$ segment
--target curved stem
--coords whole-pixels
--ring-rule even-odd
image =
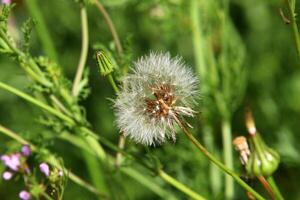
[[[296,12],[295,14],[294,9],[292,5],[291,0],[285,0],[288,7],[289,14],[291,23],[294,36],[296,45],[297,54],[299,59],[300,59],[300,38],[298,28],[296,21]]]
[[[251,187],[245,182],[234,172],[230,169],[229,169],[222,163],[211,154],[208,151],[189,131],[183,123],[176,117],[174,117],[174,118],[176,122],[180,127],[188,138],[204,155],[212,162],[217,166],[225,173],[229,175],[234,179],[235,179],[237,183],[243,187],[245,189],[250,192],[259,200],[263,200],[266,198],[264,198]]]
[[[196,200],[205,200],[205,198],[201,196],[197,193],[192,190],[184,185],[180,182],[179,182],[175,179],[167,174],[162,170],[158,170],[160,171],[158,173],[160,177],[171,185],[173,186],[184,193],[188,196]]]
[[[123,52],[123,50],[120,42],[119,37],[116,30],[112,20],[111,19],[109,15],[102,4],[101,4],[99,0],[95,0],[94,3],[103,16],[106,22],[114,40],[119,56],[122,56]]]
[[[88,39],[89,41],[88,34],[88,21],[86,9],[84,5],[82,5],[80,11],[81,20],[82,34],[82,45],[79,63],[78,64],[77,71],[74,80],[72,90],[72,96],[77,96],[79,91],[78,92],[78,87],[80,83],[83,73],[85,65],[87,59],[88,49]]]

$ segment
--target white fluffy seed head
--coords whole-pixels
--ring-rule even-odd
[[[190,108],[195,105],[198,98],[198,79],[193,75],[192,71],[185,66],[180,57],[172,58],[169,53],[164,54],[160,53],[149,53],[151,55],[143,57],[134,63],[131,73],[126,76],[123,81],[123,86],[115,102],[116,120],[117,126],[126,136],[131,138],[135,141],[147,145],[162,144],[166,138],[172,137],[175,141],[174,119],[183,116],[192,116],[195,112]]]

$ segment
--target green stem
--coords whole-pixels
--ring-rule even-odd
[[[280,200],[284,200],[284,198],[281,193],[273,177],[272,176],[268,176],[270,177],[267,177],[267,181],[271,187],[276,196],[277,199]]]
[[[110,75],[109,73],[108,77],[109,81],[113,88],[116,93],[120,92],[119,91],[119,89],[111,73]]]
[[[298,57],[300,60],[300,38],[298,28],[296,21],[296,12],[295,14],[294,9],[292,5],[291,0],[285,0],[287,4],[290,18],[291,23],[294,36],[297,52]],[[296,1],[295,2],[296,4]]]
[[[197,193],[192,190],[184,185],[180,182],[179,182],[175,179],[164,172],[165,171],[159,170],[158,174],[164,181],[168,182],[168,183],[184,193],[188,196],[192,198],[192,199],[199,200],[205,200],[205,198],[201,196]]]
[[[104,18],[106,23],[107,23],[109,29],[111,33],[115,43],[117,51],[118,51],[119,56],[122,56],[123,52],[122,46],[121,45],[120,40],[114,25],[112,20],[111,19],[109,15],[102,4],[101,4],[99,0],[94,0],[93,2],[98,9],[100,11]]]
[[[222,179],[221,175],[222,175],[215,165],[213,163],[209,163],[209,170],[210,184],[211,190],[213,194],[213,197],[217,197],[220,193],[222,189]],[[204,143],[207,148],[213,153],[216,155],[216,149],[214,146],[214,138],[213,131],[211,126],[206,124],[203,128],[204,138]]]
[[[232,147],[232,141],[231,128],[230,121],[228,120],[224,120],[222,123],[222,130],[223,148],[223,152],[224,162],[228,169],[233,170],[233,166]],[[232,199],[234,194],[234,185],[232,177],[231,177],[228,175],[226,175],[225,178],[225,195],[226,199]]]
[[[41,42],[46,55],[47,55],[52,59],[57,62],[57,54],[55,48],[53,44],[54,44],[49,33],[49,31],[46,24],[43,16],[41,10],[38,5],[37,0],[27,0],[29,1],[25,1],[26,5],[31,16],[38,22],[36,26],[37,33],[39,38]]]
[[[14,94],[37,106],[45,110],[63,120],[67,122],[71,125],[75,125],[75,122],[69,117],[65,115],[53,108],[44,103],[37,100],[31,96],[25,93],[24,93],[19,90],[4,83],[0,81],[0,88],[1,88]]]
[[[238,176],[235,172],[228,168],[216,158],[211,154],[208,151],[189,131],[186,127],[179,119],[175,118],[175,119],[177,123],[181,128],[190,141],[204,154],[207,158],[217,166],[225,173],[229,175],[234,179],[235,179],[238,184],[248,191],[259,200],[263,200],[266,198],[264,198],[251,187]]]
[[[93,184],[94,184],[98,191],[100,191],[105,194],[107,194],[108,189],[106,185],[105,179],[103,171],[103,167],[100,163],[98,159],[94,156],[83,150],[82,149],[83,158],[85,162],[88,169],[87,171],[89,172],[89,176]]]
[[[82,35],[82,45],[79,63],[78,64],[77,71],[74,79],[72,91],[72,96],[77,96],[79,91],[78,92],[78,87],[80,83],[83,73],[87,58],[88,52],[88,45],[89,41],[88,32],[88,21],[86,7],[83,5],[81,5],[80,14],[81,19]]]
[[[206,73],[205,62],[203,50],[202,45],[203,47],[203,37],[200,26],[199,15],[199,1],[197,0],[193,0],[191,3],[190,7],[190,11],[192,23],[192,33],[194,49],[194,54],[197,68],[196,68],[198,73],[201,77],[205,77]]]

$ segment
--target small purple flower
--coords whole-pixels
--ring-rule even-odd
[[[18,153],[16,153],[9,155],[4,155],[0,157],[2,158],[0,158],[4,163],[7,167],[14,171],[18,171],[18,169],[20,165],[20,156],[22,156]]]
[[[47,177],[50,175],[50,171],[49,166],[47,163],[44,162],[39,165],[40,170],[44,175],[45,173],[46,178]]]
[[[24,190],[22,190],[19,194],[20,199],[23,200],[30,200],[30,193],[28,191]]]
[[[23,145],[21,151],[23,156],[24,155],[25,157],[29,157],[31,153],[31,150],[29,145]]]
[[[59,174],[60,178],[61,177],[65,174],[64,173],[61,169],[58,174]]]
[[[2,0],[2,3],[7,5],[11,4],[11,0]]]
[[[3,179],[6,180],[10,180],[12,178],[13,174],[12,172],[6,171],[2,174]]]

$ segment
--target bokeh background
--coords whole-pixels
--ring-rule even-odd
[[[239,98],[231,113],[232,136],[247,135],[244,120],[244,108],[249,105],[253,112],[257,127],[268,145],[277,150],[281,156],[281,163],[274,176],[284,196],[288,199],[300,199],[299,185],[300,171],[299,139],[300,99],[300,65],[297,57],[294,39],[290,25],[285,24],[279,13],[280,8],[287,16],[285,1],[273,0],[264,1],[258,0],[230,0],[228,10],[230,23],[234,30],[234,34],[228,34],[226,39],[238,41],[238,47],[231,50],[243,58],[238,67],[242,69],[237,75],[230,70],[228,78],[240,81],[230,87],[231,91]],[[197,58],[204,58],[195,54],[195,40],[193,34],[193,23],[191,17],[191,1],[181,0],[101,0],[115,24],[129,63],[152,51],[170,52],[172,56],[180,55],[196,73]],[[111,34],[102,16],[94,6],[87,5],[90,41],[87,68],[91,69],[89,75],[91,92],[88,98],[81,103],[86,110],[87,117],[95,131],[116,144],[118,140],[118,131],[115,126],[111,99],[115,98],[115,93],[106,78],[100,76],[94,57],[95,48],[103,45],[115,53],[115,49]],[[12,129],[26,138],[39,145],[48,147],[53,152],[63,158],[65,166],[86,180],[91,181],[93,176],[88,173],[87,166],[83,160],[80,150],[56,138],[54,133],[39,124],[37,120],[41,113],[39,109],[8,92],[0,90],[0,123]],[[223,174],[215,169],[211,175],[208,161],[179,131],[176,144],[168,143],[162,146],[150,149],[160,160],[165,170],[182,182],[209,199],[223,199]],[[58,62],[67,78],[73,80],[79,58],[81,46],[80,5],[71,0],[47,1],[36,1],[52,40],[57,56]],[[105,173],[107,184],[114,194],[114,199],[188,199],[185,195],[165,183],[157,177],[141,168],[141,173],[154,179],[159,187],[164,189],[171,197],[159,196],[138,182],[125,175],[110,169]],[[222,160],[221,116],[212,98],[205,92],[210,89],[204,88],[199,109],[199,118],[189,121],[194,127],[193,131],[200,141],[209,142],[214,153]],[[219,27],[215,17],[221,14],[210,8],[210,3],[199,0],[199,22],[203,27],[203,40],[211,39],[214,54],[218,56],[221,42],[219,31],[211,27]],[[30,81],[17,63],[0,53],[0,80],[24,91],[29,92]],[[20,27],[25,20],[33,14],[25,1],[18,0],[12,14],[15,21],[14,37],[20,37]],[[17,195],[23,186],[22,179],[8,182],[0,180],[0,199],[7,200],[17,199]],[[80,200],[85,199],[97,199],[95,195],[69,181],[65,193],[64,199]],[[45,55],[44,49],[37,32],[33,31],[31,42],[31,51],[33,55]],[[17,143],[0,134],[0,153],[19,147]],[[240,175],[244,173],[238,159],[238,154],[234,152],[234,168]],[[236,184],[235,191],[235,199],[246,199],[244,190]],[[142,146],[129,142],[127,149],[134,149],[142,156],[145,151]],[[213,130],[206,134],[202,133],[207,120]],[[262,191],[259,184],[253,183],[254,187]],[[206,51],[204,44],[202,50],[204,55]],[[296,11],[300,11],[300,7],[296,5]],[[107,150],[110,154],[115,155],[111,150]],[[229,60],[228,65],[235,61]],[[244,87],[238,88],[239,83]],[[205,84],[206,79],[200,81]],[[238,54],[243,50],[243,55]],[[40,19],[36,19],[39,24]]]

